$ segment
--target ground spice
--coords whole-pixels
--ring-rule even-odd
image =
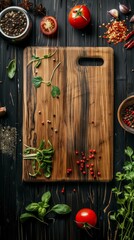
[[[10,156],[14,156],[12,157],[15,158],[16,150],[16,144],[17,136],[17,132],[15,127],[5,126],[4,128],[1,124],[0,127],[0,152],[1,150],[2,154],[6,154]]]
[[[112,43],[116,45],[117,44],[126,40],[127,33],[128,31],[127,26],[125,22],[125,20],[119,21],[116,20],[112,21],[113,22],[107,24],[103,24],[103,26],[108,30],[104,33],[103,38],[107,39],[107,41],[108,43]]]

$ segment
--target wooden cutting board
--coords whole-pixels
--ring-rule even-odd
[[[53,145],[55,151],[53,159],[52,177],[46,179],[43,174],[34,178],[29,176],[29,172],[32,172],[32,160],[23,160],[23,175],[22,177],[24,181],[45,181],[43,182],[52,181],[110,181],[113,176],[113,117],[114,83],[114,62],[113,49],[109,47],[28,47],[24,50],[23,63],[23,70],[24,74],[23,85],[23,151],[24,149],[24,144],[31,146],[38,147],[43,138],[46,142],[48,138]],[[51,94],[51,86],[42,83],[40,87],[36,89],[31,80],[33,76],[41,76],[44,81],[48,82],[54,69],[59,64],[53,75],[52,84],[60,88],[60,97],[53,98]],[[29,64],[33,55],[40,57],[56,51],[55,55],[48,59],[43,59],[41,64],[38,69],[35,69],[35,63]],[[95,59],[93,66],[87,66],[87,61]],[[101,59],[104,63],[98,66],[97,59]],[[86,65],[80,64],[83,58]],[[92,149],[96,153],[90,153]],[[67,169],[71,169],[68,175]]]

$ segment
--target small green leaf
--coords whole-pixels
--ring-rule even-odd
[[[49,170],[48,172],[48,166],[47,169],[44,174],[46,178],[50,178],[51,176],[51,171]]]
[[[125,203],[126,199],[122,198],[124,199],[119,199],[118,197],[117,202],[118,204],[123,205]]]
[[[24,213],[20,215],[20,220],[22,223],[29,219],[30,218],[36,218],[35,215],[28,213]]]
[[[110,217],[111,220],[116,221],[116,214],[114,213],[115,214],[111,214]]]
[[[39,204],[37,203],[33,203],[29,204],[25,209],[28,211],[32,211],[30,212],[34,211],[37,211],[39,207]]]
[[[38,215],[42,220],[43,218],[44,217],[46,213],[46,209],[43,207],[39,207],[38,210]]]
[[[44,148],[45,141],[43,140],[41,140],[39,147],[40,150],[43,150]]]
[[[10,61],[7,67],[7,73],[9,78],[12,79],[14,76],[16,72],[16,59],[14,59]]]
[[[58,214],[67,214],[71,212],[71,208],[66,204],[58,204],[54,206],[53,206],[51,210],[52,211]]]
[[[50,191],[48,191],[44,193],[41,198],[42,202],[47,203],[48,203],[51,197],[51,195]]]
[[[35,88],[39,88],[41,85],[41,84],[43,81],[42,77],[38,76],[32,78],[32,82],[35,87]]]
[[[55,86],[52,86],[51,94],[53,98],[58,97],[60,95],[60,91],[59,87]]]
[[[125,150],[125,154],[131,158],[133,154],[133,149],[131,147],[127,146],[127,148]]]
[[[41,59],[37,56],[35,55],[32,55],[32,60],[36,60]]]

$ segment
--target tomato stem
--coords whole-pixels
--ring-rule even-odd
[[[76,12],[75,18],[78,18],[76,17],[80,16],[87,21],[89,20],[83,15],[81,9],[82,9],[82,5],[79,9],[74,11],[75,12]]]

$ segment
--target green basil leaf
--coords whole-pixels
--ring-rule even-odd
[[[20,215],[20,221],[23,223],[24,222],[30,218],[37,218],[32,214],[28,213],[24,213]]]
[[[60,91],[59,87],[55,86],[52,86],[51,94],[53,98],[58,97],[60,95]]]
[[[53,206],[51,210],[52,211],[58,214],[67,214],[71,212],[71,208],[66,204],[58,204],[54,206]]]
[[[47,192],[43,194],[41,198],[42,202],[47,203],[48,203],[51,197],[51,195],[50,191],[47,191]]]
[[[7,73],[9,78],[12,79],[14,76],[16,72],[16,59],[14,59],[10,61],[7,67]]]
[[[32,82],[35,87],[35,88],[39,88],[41,85],[41,84],[43,81],[42,77],[38,76],[32,78]]]
[[[32,211],[30,212],[34,211],[37,211],[39,207],[39,204],[37,203],[33,203],[29,204],[25,209],[28,211]]]
[[[38,215],[41,219],[45,216],[46,212],[46,209],[43,207],[44,208],[40,207],[39,207],[38,211]]]

